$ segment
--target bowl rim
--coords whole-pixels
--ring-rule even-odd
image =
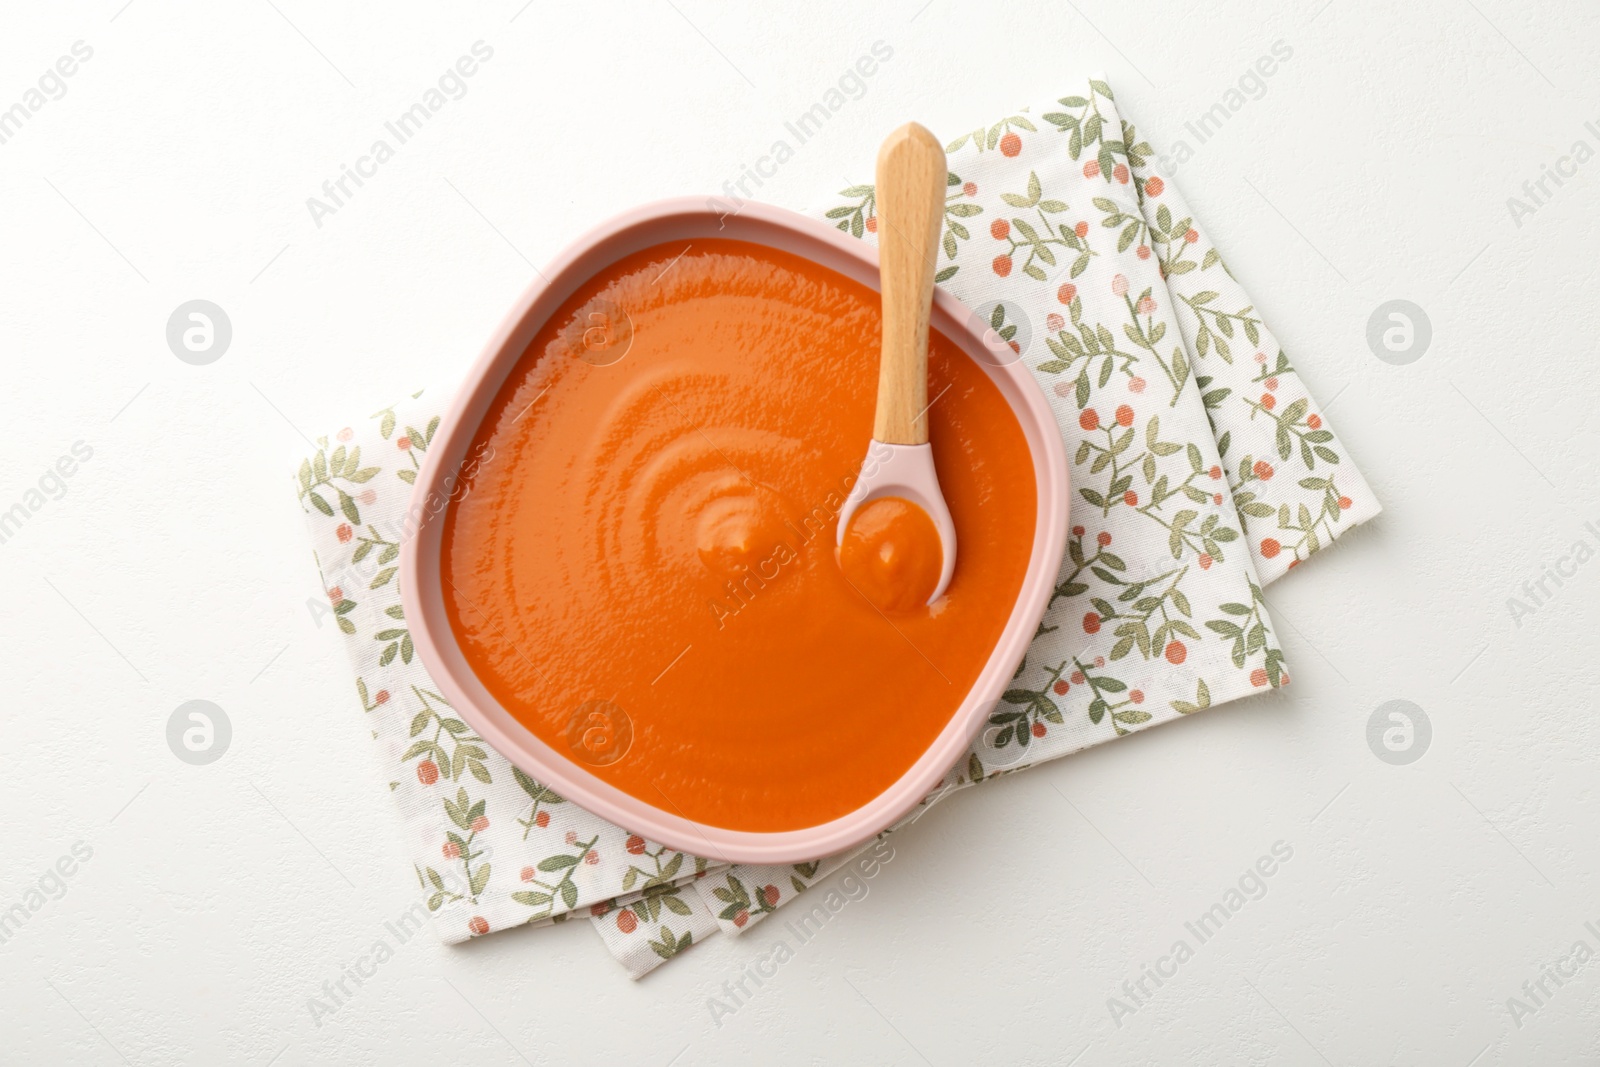
[[[570,243],[525,289],[498,325],[447,407],[413,486],[398,566],[405,616],[424,669],[460,717],[511,763],[591,814],[676,850],[728,863],[788,864],[845,852],[893,826],[935,789],[978,734],[1032,641],[1065,554],[1070,493],[1068,464],[1061,430],[1040,387],[1019,357],[1002,361],[982,357],[984,320],[943,288],[935,288],[932,325],[963,349],[1000,387],[1024,432],[1035,472],[1036,514],[1033,546],[1018,598],[979,676],[931,744],[904,773],[868,803],[824,824],[786,831],[740,831],[704,824],[629,794],[603,780],[523,726],[485,688],[459,650],[442,597],[442,516],[461,484],[459,475],[486,412],[537,332],[579,286],[613,261],[633,251],[685,237],[717,237],[750,241],[800,255],[877,290],[877,247],[808,217],[775,206],[746,202],[735,211],[717,211],[718,198],[680,197],[641,205],[604,221]]]

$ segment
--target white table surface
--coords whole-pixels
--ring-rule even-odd
[[[0,109],[82,40],[94,54],[0,151],[4,511],[80,440],[93,454],[0,550],[4,684],[0,910],[22,899],[76,845],[93,854],[0,950],[0,1062],[34,1064],[567,1063],[1567,1064],[1600,1061],[1600,963],[1588,962],[1530,1014],[1506,1003],[1581,940],[1600,952],[1596,694],[1597,563],[1584,562],[1538,610],[1514,620],[1505,602],[1599,527],[1595,159],[1517,225],[1505,201],[1582,139],[1600,149],[1593,4],[1489,0],[960,4],[955,0],[770,5],[657,0],[608,5],[97,0],[9,6],[0,18]],[[320,593],[285,475],[302,442],[415,387],[456,375],[537,264],[598,218],[647,198],[720,189],[880,38],[894,58],[761,192],[800,209],[869,172],[877,139],[913,116],[950,137],[1015,106],[1046,101],[1101,68],[1149,139],[1167,149],[1280,38],[1294,55],[1181,169],[1180,179],[1389,510],[1270,592],[1295,680],[1291,689],[1210,712],[960,796],[896,839],[894,863],[733,1016],[714,1023],[706,1000],[782,933],[780,924],[710,941],[639,983],[629,981],[586,924],[502,933],[458,949],[416,938],[320,1026],[306,1007],[411,901],[388,798],[375,778],[341,649],[306,608]],[[304,203],[479,38],[495,50],[468,86],[335,215],[315,226]],[[1132,1015],[1107,1006],[1249,867],[1282,840],[1293,860]],[[224,307],[235,331],[229,351],[206,367],[175,359],[163,334],[173,308],[198,297]],[[1369,315],[1396,297],[1425,308],[1434,336],[1423,358],[1403,367],[1378,360],[1365,340]],[[194,698],[222,706],[234,733],[222,760],[191,767],[167,748],[168,716]],[[1395,698],[1423,707],[1434,733],[1422,760],[1394,767],[1368,748],[1368,716]]]

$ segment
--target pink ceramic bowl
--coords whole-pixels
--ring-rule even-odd
[[[905,774],[865,806],[824,824],[785,832],[737,831],[697,822],[616,789],[563,751],[547,744],[519,723],[481,684],[457,646],[445,607],[441,577],[442,515],[457,491],[458,476],[484,415],[539,328],[583,282],[619,258],[657,244],[714,237],[749,241],[800,255],[876,290],[879,273],[876,248],[831,227],[778,208],[747,203],[736,216],[717,212],[708,201],[679,198],[641,207],[602,224],[564,251],[513,307],[487,345],[443,419],[415,484],[412,513],[421,524],[402,549],[400,576],[407,621],[424,666],[460,716],[511,762],[581,807],[646,838],[717,861],[780,864],[808,860],[848,850],[895,823],[938,785],[946,771],[963,757],[1021,661],[1045,610],[1065,549],[1069,496],[1068,471],[1062,435],[1035,381],[1006,344],[983,337],[988,324],[944,290],[936,290],[931,325],[980,363],[1012,407],[1028,442],[1036,477],[1037,515],[1027,573],[1015,606],[980,676],[931,745]]]

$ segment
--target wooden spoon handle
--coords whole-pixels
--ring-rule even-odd
[[[927,395],[927,344],[938,243],[942,229],[948,171],[942,146],[928,129],[911,122],[891,133],[881,145],[876,172],[876,203],[880,259],[883,328],[874,438],[889,444],[920,445],[928,442]]]

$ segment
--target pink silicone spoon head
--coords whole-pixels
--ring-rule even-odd
[[[956,559],[955,529],[937,479],[928,432],[927,345],[938,243],[942,227],[947,168],[943,147],[928,129],[911,122],[887,136],[877,160],[876,190],[882,305],[882,339],[874,434],[859,478],[840,512],[836,542],[842,545],[852,517],[863,504],[884,497],[900,497],[924,509],[938,534],[942,556],[938,583],[926,603],[934,603],[948,587]]]

